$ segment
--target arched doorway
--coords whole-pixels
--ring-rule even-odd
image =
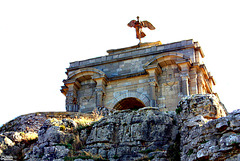
[[[116,104],[114,107],[114,109],[118,110],[133,109],[138,109],[144,107],[145,107],[144,103],[140,100],[134,97],[127,97],[129,98],[125,98],[121,100],[117,103]]]

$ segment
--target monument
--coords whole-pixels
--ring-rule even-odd
[[[112,109],[116,109],[139,108],[147,106],[158,107],[164,110],[175,110],[175,108],[182,97],[194,94],[198,94],[213,93],[212,87],[215,83],[214,79],[208,71],[205,65],[201,63],[204,56],[204,54],[198,42],[194,42],[193,40],[185,40],[167,44],[163,44],[159,41],[150,43],[140,43],[139,45],[118,49],[108,50],[108,55],[81,61],[70,62],[70,68],[67,68],[67,79],[63,80],[64,84],[61,89],[61,91],[66,97],[66,111],[78,111],[88,113],[97,107],[104,107]]]
[[[159,107],[163,110],[174,110],[181,98],[188,95],[197,94],[213,93],[211,85],[215,85],[215,81],[201,60],[205,56],[198,42],[191,40],[187,40],[166,44],[162,44],[161,42],[141,43],[141,39],[147,35],[141,30],[144,26],[154,31],[155,28],[149,21],[140,21],[138,16],[136,20],[131,20],[127,25],[136,29],[136,38],[139,39],[139,45],[112,50],[108,50],[108,55],[81,61],[70,62],[70,68],[67,68],[67,79],[63,80],[64,86],[62,86],[61,91],[66,97],[66,110],[68,111],[88,113],[93,111],[95,107],[105,107],[111,109],[135,109],[147,106]]]

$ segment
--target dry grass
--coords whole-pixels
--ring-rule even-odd
[[[38,140],[38,134],[34,132],[27,132],[29,133],[20,132],[20,134],[22,137],[23,142],[28,143],[30,143]]]
[[[100,113],[96,108],[92,111],[92,114],[94,121],[98,121],[102,118],[104,117],[101,111]]]
[[[83,151],[85,156],[86,156],[95,160],[104,160],[104,158],[99,154],[93,155],[93,154],[89,152]]]
[[[73,119],[78,125],[85,126],[90,125],[93,121],[94,123],[94,119],[89,117],[79,117],[81,118]]]
[[[94,122],[99,121],[102,117],[103,119],[103,116],[101,112],[99,112],[96,108],[92,113],[92,117],[87,117],[81,116],[83,117],[72,119],[79,125],[84,126],[88,126],[92,124]]]

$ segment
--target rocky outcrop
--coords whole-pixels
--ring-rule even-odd
[[[71,112],[38,112],[36,113],[32,113],[20,116],[10,121],[3,125],[0,129],[0,160],[23,160],[25,154],[29,151],[31,147],[38,139],[38,132],[39,130],[43,125],[46,120],[50,118],[60,119],[61,120],[65,118],[73,119],[83,117],[90,118],[93,116],[91,115],[83,114]]]
[[[1,148],[1,158],[22,159],[31,161],[50,160],[60,161],[65,160],[72,160],[79,161],[86,160],[90,161],[97,160],[109,160],[113,161],[136,160],[171,161],[175,161],[179,160],[186,161],[212,160],[216,161],[221,160],[236,161],[240,159],[240,109],[229,114],[215,95],[193,95],[182,99],[175,111],[161,111],[161,109],[153,107],[146,107],[136,110],[129,110],[113,111],[104,114],[107,115],[98,121],[91,116],[81,115],[81,118],[91,118],[89,122],[80,121],[80,117],[71,115],[70,118],[64,118],[58,114],[47,115],[43,119],[44,122],[34,130],[29,130],[24,133],[19,131],[12,131],[18,128],[13,126],[4,127],[0,136]],[[36,134],[37,130],[37,136],[34,140],[30,141],[30,134]],[[21,151],[21,157],[16,157],[18,151]],[[12,130],[7,132],[6,128]]]
[[[240,160],[240,109],[230,113],[227,117],[225,109],[214,95],[195,95],[195,96],[184,98],[179,104],[178,108],[181,112],[179,113],[180,127],[181,145],[180,143],[181,151],[181,160],[185,161],[210,160],[214,161],[225,160],[232,160],[236,161]]]
[[[62,159],[67,156],[69,152],[73,145],[78,145],[80,144],[78,135],[72,130],[77,127],[77,123],[70,119],[56,120],[58,119],[49,119],[45,121],[45,122],[38,132],[38,140],[37,144],[33,145],[31,150],[26,155],[24,159],[27,160],[35,160],[33,161],[41,160],[45,160]]]
[[[46,160],[61,159],[69,157],[70,158],[77,158],[79,154],[83,153],[87,154],[91,154],[91,158],[98,158],[109,160],[129,160],[154,159],[156,160],[178,157],[177,155],[170,155],[179,142],[178,133],[178,126],[175,112],[161,112],[158,108],[147,107],[134,111],[129,110],[121,111],[115,111],[109,116],[102,119],[91,126],[79,126],[72,120],[65,120],[47,119],[38,132],[38,140],[37,144],[33,146],[31,151],[25,156],[25,160]],[[84,158],[81,154],[79,158]],[[64,129],[60,127],[66,127]]]
[[[168,156],[168,152],[170,152],[175,145],[177,141],[178,128],[177,119],[175,113],[171,112],[167,113],[159,111],[159,108],[146,107],[135,111],[127,110],[114,112],[111,116],[103,118],[101,121],[96,123],[93,127],[88,137],[87,137],[85,150],[93,154],[98,154],[105,158],[111,159],[126,160],[135,160],[145,158],[151,158],[157,160],[166,159]]]
[[[7,123],[1,127],[0,132],[0,160],[22,160],[24,156],[24,155],[29,148],[31,144],[37,141],[38,137],[38,131],[43,124],[46,119],[46,117],[47,116],[36,113],[31,113],[33,114],[23,115]]]

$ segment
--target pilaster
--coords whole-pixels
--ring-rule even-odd
[[[150,106],[155,107],[159,106],[157,104],[156,92],[156,88],[158,85],[157,75],[162,72],[160,68],[159,67],[159,66],[156,67],[148,69],[145,70],[148,72],[149,76],[149,81],[148,79],[149,84],[150,102]]]
[[[184,72],[182,74],[181,72],[182,86],[182,91],[184,96],[188,96],[189,94],[189,88],[188,90],[189,83],[188,79],[189,79],[188,73]]]
[[[198,90],[198,94],[203,94],[204,93],[203,90],[203,76],[201,72],[199,72],[197,76],[197,82]]]
[[[75,87],[74,83],[70,83],[65,85],[69,88],[68,89],[66,96],[66,106],[65,106],[67,111],[76,112],[80,109],[77,108],[79,108],[77,102],[77,94],[76,85]]]
[[[190,94],[198,94],[197,78],[197,69],[195,68],[191,68],[190,73]]]
[[[102,107],[104,106],[103,101],[103,97],[105,93],[106,84],[107,82],[105,77],[100,77],[102,78],[98,78],[94,79],[96,82],[97,83],[95,91],[96,91],[96,106],[98,107]]]
[[[186,62],[186,63],[177,64],[180,66],[181,70],[181,74],[180,74],[182,82],[182,90],[183,96],[188,96],[189,94],[189,63]]]

